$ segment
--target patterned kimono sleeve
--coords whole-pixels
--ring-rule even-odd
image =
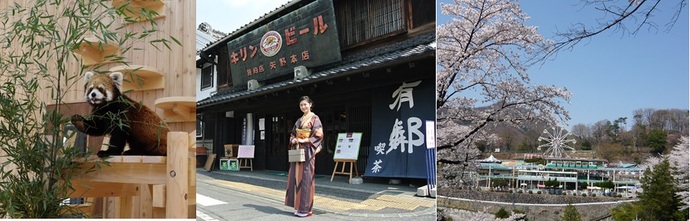
[[[311,121],[312,129],[311,127],[312,133],[312,134],[309,140],[312,145],[313,148],[317,148],[321,146],[321,142],[323,141],[323,135],[324,137],[323,131],[323,127],[321,122],[318,116],[314,115],[312,118],[312,123]]]
[[[296,139],[296,129],[299,128],[300,123],[301,123],[299,119],[298,119],[293,126],[293,127],[290,133],[290,137],[288,143],[288,149],[292,149],[292,143],[293,139]]]

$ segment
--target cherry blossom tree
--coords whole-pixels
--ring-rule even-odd
[[[670,165],[673,167],[673,175],[676,182],[677,191],[676,193],[684,203],[680,209],[687,209],[689,200],[690,170],[690,161],[689,163],[690,155],[690,148],[688,136],[681,136],[679,144],[675,145],[668,156],[652,157],[645,160],[644,164],[640,166],[642,169],[651,168],[660,163],[667,157]]]
[[[674,176],[677,181],[678,179],[677,187],[679,188],[679,192],[677,192],[681,199],[684,204],[680,209],[687,209],[689,200],[690,200],[689,196],[690,174],[690,166],[689,162],[690,156],[689,152],[690,150],[690,146],[688,140],[688,136],[682,136],[680,139],[680,143],[675,146],[674,147],[669,157],[670,164],[675,168]]]
[[[439,163],[450,165],[445,168],[456,171],[464,180],[464,171],[472,167],[472,162],[480,155],[473,143],[487,138],[486,128],[504,123],[518,125],[539,119],[555,124],[569,120],[567,112],[559,101],[569,99],[570,93],[564,88],[534,84],[530,81],[528,69],[553,47],[553,42],[542,37],[537,31],[537,27],[524,25],[529,17],[520,10],[516,1],[496,0],[456,0],[451,4],[441,3],[441,13],[450,17],[450,22],[437,26],[437,63],[440,67],[437,72],[438,146]]]

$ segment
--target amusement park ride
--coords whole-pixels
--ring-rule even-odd
[[[546,151],[541,155],[545,158],[564,158],[562,157],[571,158],[565,151],[565,149],[571,150],[571,152],[575,152],[574,148],[568,145],[570,143],[575,144],[577,140],[573,139],[569,139],[568,136],[573,134],[566,130],[561,127],[551,127],[551,131],[548,131],[548,129],[544,129],[543,133],[538,139],[539,142],[544,141],[548,142],[537,147],[537,150],[541,151],[542,147],[547,147]]]

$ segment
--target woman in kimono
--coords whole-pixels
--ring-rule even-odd
[[[299,99],[299,105],[300,109],[303,113],[302,117],[298,119],[293,127],[290,138],[290,146],[296,146],[300,149],[304,149],[305,162],[291,162],[288,175],[287,188],[285,200],[285,205],[294,207],[295,211],[295,216],[302,217],[307,217],[312,215],[313,200],[315,192],[314,171],[315,173],[315,155],[321,151],[321,143],[323,139],[323,130],[321,122],[318,116],[311,112],[313,102],[308,96],[304,96]],[[300,135],[297,130],[310,130],[309,135]]]

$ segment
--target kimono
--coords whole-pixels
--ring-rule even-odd
[[[288,176],[285,200],[285,206],[292,206],[298,212],[306,214],[312,212],[313,202],[315,191],[314,173],[315,171],[315,157],[317,150],[320,150],[323,137],[323,129],[319,117],[312,113],[298,119],[293,127],[290,140],[296,139],[297,134],[296,129],[312,129],[308,138],[309,142],[297,144],[299,149],[305,149],[305,162],[291,162]]]

